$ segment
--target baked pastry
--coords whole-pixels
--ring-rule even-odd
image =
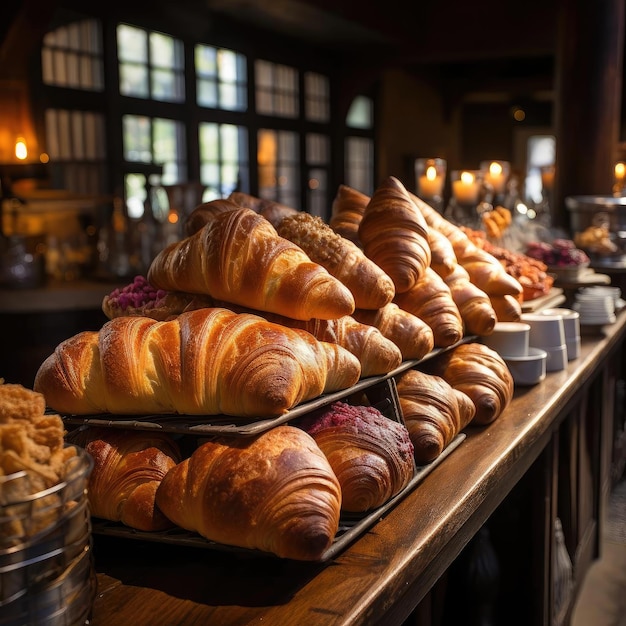
[[[241,208],[234,210],[221,212],[195,234],[167,247],[156,256],[148,270],[147,281],[158,289],[208,295],[217,299],[259,310],[277,313],[297,319],[331,319],[351,314],[355,309],[354,299],[349,289],[317,263],[312,262],[302,249],[280,236],[269,222],[249,209]]]
[[[319,560],[331,545],[338,530],[341,504],[340,485],[326,458],[312,437],[302,430],[285,424],[253,437],[223,437],[204,443],[165,476],[156,492],[156,502],[169,519],[177,525],[218,543],[263,551],[285,558],[307,561]]]
[[[256,315],[235,313],[221,308],[207,308],[185,313],[170,321],[160,322],[144,317],[118,317],[106,323],[100,331],[85,331],[62,342],[40,367],[35,377],[35,390],[45,394],[47,404],[62,413],[87,414],[107,412],[121,414],[225,414],[244,417],[268,417],[280,415],[299,403],[316,397],[323,393],[348,388],[359,379],[361,368],[357,358],[338,345],[317,341],[310,333],[273,324]]]
[[[489,297],[491,304],[496,314],[497,321],[504,321],[517,322],[521,321],[522,309],[520,298],[512,295],[497,296],[493,295]]]
[[[333,200],[331,210],[331,217],[329,221],[330,227],[337,233],[361,247],[358,231],[365,209],[370,200],[369,196],[344,184],[338,186],[337,194]]]
[[[412,288],[424,274],[431,261],[431,252],[428,240],[427,222],[415,205],[404,186],[397,178],[390,176],[376,189],[364,212],[358,232],[365,254],[377,264],[394,282],[396,294],[405,292]]]
[[[420,318],[431,327],[433,334],[435,347],[449,347],[462,339],[464,332],[463,322],[458,308],[452,297],[450,289],[441,277],[431,268],[427,266],[421,278],[417,280],[410,290],[395,295],[394,301],[399,307]]]
[[[112,428],[82,428],[71,434],[68,439],[83,448],[93,458],[94,464],[89,481],[88,494],[91,516],[122,523],[137,530],[156,531],[171,527],[173,523],[166,518],[155,503],[156,490],[162,479],[181,459],[181,453],[178,445],[171,435],[162,432],[131,430]]]
[[[276,228],[280,223],[284,217],[296,214],[300,212],[289,206],[271,200],[259,198],[246,193],[234,191],[229,195],[228,200],[239,206],[251,209],[266,219]]]
[[[392,301],[395,291],[394,284],[390,277],[359,248],[355,244],[336,233],[318,217],[302,212],[293,216],[284,218],[277,228],[278,234],[302,248],[307,255],[350,289],[357,308],[370,309],[377,309]]]
[[[411,313],[402,309],[396,304],[392,302],[375,311],[362,309],[357,309],[352,316],[362,323],[376,327],[388,339],[395,343],[400,349],[403,360],[421,359],[434,349],[434,336],[431,327],[424,321]]]
[[[452,387],[441,377],[410,369],[396,377],[396,383],[402,415],[414,447],[414,454],[417,465],[425,465],[436,459],[462,430],[468,425],[475,416],[476,410],[474,403],[466,394]]]
[[[229,200],[221,199],[217,199],[198,205],[187,217],[184,225],[185,235],[190,236],[200,230],[219,213],[236,209],[238,205]]]
[[[499,417],[511,401],[514,389],[514,381],[506,363],[498,353],[481,343],[466,343],[452,348],[435,356],[424,363],[424,371],[441,377],[454,388],[470,397],[476,408],[476,413],[470,424],[480,426],[489,424]]]
[[[350,405],[344,402],[336,402],[305,417],[301,425],[315,440],[326,456],[341,485],[342,499],[342,510],[355,513],[362,513],[383,505],[408,485],[414,474],[413,448],[405,425],[385,417],[375,407]]]

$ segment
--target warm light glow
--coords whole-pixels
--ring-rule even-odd
[[[319,187],[319,182],[317,179],[313,178],[312,177],[309,181],[309,187],[311,190],[318,189]]]
[[[492,176],[500,176],[502,173],[503,169],[501,164],[497,162],[492,162],[489,167],[489,171]]]
[[[523,109],[519,108],[515,108],[513,112],[513,116],[515,120],[516,121],[520,122],[524,120],[526,116],[525,112]]]
[[[179,217],[177,212],[172,210],[168,213],[168,222],[172,224],[176,224],[179,220]]]
[[[437,177],[437,171],[435,167],[433,166],[429,166],[426,170],[425,174],[427,179],[430,181],[434,181]]]
[[[17,159],[21,160],[25,160],[28,156],[28,152],[25,140],[22,138],[18,138],[15,144],[15,155]]]
[[[460,176],[460,180],[461,180],[463,184],[468,185],[473,183],[474,181],[474,176],[471,172],[463,171]]]
[[[39,159],[40,157],[40,162],[45,164],[49,162],[49,155],[46,153],[41,153]]]
[[[626,164],[622,162],[618,162],[615,166],[615,175],[616,179],[622,181],[624,178],[626,174]]]

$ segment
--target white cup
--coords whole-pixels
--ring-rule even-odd
[[[548,315],[560,315],[563,320],[565,339],[566,347],[567,345],[568,360],[577,359],[580,355],[581,340],[580,335],[580,316],[578,312],[574,310],[565,308],[551,308],[540,311],[541,314]]]
[[[547,351],[551,348],[557,348],[566,344],[563,317],[560,315],[551,315],[539,313],[523,313],[520,320],[530,325],[530,329],[529,342],[530,346],[540,348]]]
[[[497,322],[491,334],[482,337],[481,339],[484,344],[502,356],[524,356],[528,354],[530,331],[530,325],[522,322]]]

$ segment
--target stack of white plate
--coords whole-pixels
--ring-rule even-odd
[[[46,490],[24,495],[24,486],[28,487],[29,477],[25,471],[0,477],[0,626],[19,624],[36,624],[40,626],[66,626],[86,623],[89,618],[96,591],[96,583],[91,542],[91,521],[87,496],[87,482],[93,466],[91,457],[77,447],[77,455],[69,460],[64,481]]]
[[[604,286],[591,286],[579,290],[575,297],[573,308],[580,314],[580,323],[583,325],[602,325],[614,323],[616,319],[615,312],[623,307],[625,303],[621,298],[621,292],[618,287]]]

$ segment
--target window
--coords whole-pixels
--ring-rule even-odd
[[[246,60],[244,56],[229,50],[198,44],[195,48],[195,66],[197,81],[197,102],[199,106],[235,111],[243,111],[247,109],[247,89]]]
[[[317,73],[310,72],[306,72],[304,76],[305,82],[305,116],[307,120],[321,122],[330,122],[330,91],[328,78]]]
[[[306,160],[308,171],[307,198],[307,208],[310,213],[325,219],[328,206],[327,198],[328,196],[328,170],[330,166],[330,139],[325,135],[314,133],[309,133],[306,138]]]
[[[298,117],[299,111],[298,71],[293,68],[261,60],[257,60],[255,64],[256,92],[256,109],[257,113],[288,118]]]
[[[69,24],[47,33],[44,37],[41,55],[42,59],[42,79],[44,84],[61,87],[87,90],[100,91],[104,90],[102,51],[102,44],[99,23],[95,20],[84,20]]]
[[[185,101],[183,51],[182,42],[162,33],[148,31],[125,24],[120,24],[117,28],[117,36],[120,83],[119,88],[122,95],[161,101],[180,102]]]
[[[235,189],[249,192],[248,137],[246,128],[228,124],[200,123],[199,137],[201,168],[201,182],[206,186],[205,201],[226,197]]]
[[[372,195],[374,191],[374,182],[373,178],[374,166],[374,139],[369,136],[348,136],[345,143],[345,158],[344,163],[346,184],[367,195]],[[371,98],[364,96],[357,96],[352,103],[346,118],[346,126],[359,131],[371,131],[373,127],[373,102]]]
[[[299,145],[298,136],[296,132],[261,129],[258,134],[258,151],[257,158],[259,178],[259,194],[261,198],[273,200],[295,208],[300,207],[300,176]]]
[[[525,188],[527,198],[537,203],[541,202],[543,194],[543,187],[541,175],[541,167],[546,166],[553,165],[555,161],[555,137],[551,135],[533,135],[528,138],[527,147],[527,158]]]

